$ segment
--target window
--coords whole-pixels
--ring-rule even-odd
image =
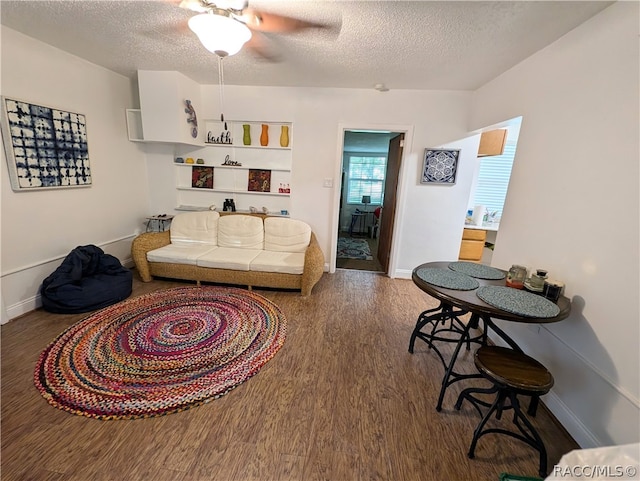
[[[507,141],[504,148],[502,155],[486,157],[481,158],[474,199],[474,205],[484,205],[489,212],[497,212],[497,216],[501,216],[503,209],[509,182],[516,149],[516,141]]]
[[[383,198],[383,192],[387,159],[387,154],[361,154],[345,153],[345,159],[348,163],[347,192],[347,203],[352,204],[362,204],[362,195],[370,195],[372,205],[381,205]]]

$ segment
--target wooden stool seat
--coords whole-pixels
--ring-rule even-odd
[[[475,365],[483,376],[495,383],[511,388],[523,394],[540,395],[547,394],[554,384],[554,379],[550,372],[538,361],[520,352],[507,348],[491,346],[478,349],[474,358]]]
[[[459,411],[464,400],[470,401],[482,417],[474,432],[468,456],[473,459],[478,439],[486,434],[493,433],[504,434],[520,440],[534,448],[540,453],[539,474],[543,479],[547,475],[547,454],[543,441],[529,420],[521,410],[518,395],[531,396],[535,401],[540,396],[548,393],[554,383],[553,376],[541,363],[523,353],[507,348],[495,346],[482,346],[475,353],[474,362],[481,375],[494,385],[489,388],[480,388],[474,387],[463,390],[459,396],[455,406]],[[502,412],[510,409],[514,410],[513,421],[519,432],[496,428],[484,429],[485,425],[495,412],[497,420],[501,418]],[[497,393],[494,402],[490,404],[477,398],[473,394],[492,394]],[[483,414],[480,406],[490,407],[488,411]]]

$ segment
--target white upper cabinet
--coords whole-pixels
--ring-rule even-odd
[[[201,103],[200,85],[177,71],[154,71],[138,70],[138,83],[140,102],[141,122],[144,141],[176,143],[195,145],[203,145],[206,134],[204,122],[199,116]],[[194,112],[188,112],[187,99],[191,104]]]

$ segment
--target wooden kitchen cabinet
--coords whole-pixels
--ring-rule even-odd
[[[497,129],[481,133],[481,135],[478,153],[478,157],[502,155],[507,135],[507,129]]]
[[[481,261],[487,233],[486,230],[476,229],[468,229],[464,228],[462,240],[460,248],[459,260],[477,262]]]

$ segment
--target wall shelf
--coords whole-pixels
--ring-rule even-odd
[[[291,193],[269,192],[264,192],[252,191],[236,189],[224,189],[214,188],[212,189],[206,188],[182,187],[178,186],[176,190],[185,191],[194,191],[206,193],[223,193],[234,194],[253,195],[272,196],[289,197]]]
[[[128,140],[135,142],[144,142],[144,135],[143,131],[141,109],[125,109]]]
[[[292,123],[288,122],[268,121],[245,121],[241,120],[227,121],[228,130],[231,134],[232,143],[217,143],[207,142],[210,133],[213,138],[221,137],[224,132],[220,120],[204,119],[205,137],[205,146],[217,148],[226,148],[231,147],[241,149],[270,150],[281,150],[290,151],[292,147],[293,134],[292,127]],[[268,130],[268,144],[263,146],[260,139],[263,125],[266,125]],[[288,145],[283,147],[280,143],[280,140],[283,126],[288,132]],[[245,124],[249,126],[251,145],[244,145],[244,128]]]
[[[205,141],[204,147],[221,148],[233,148],[244,149],[267,150],[284,150],[286,151],[291,150],[291,147],[269,146],[252,145],[232,144],[227,144],[219,143],[221,144],[213,143],[206,143]]]
[[[264,167],[246,166],[242,165],[238,166],[231,166],[208,164],[200,164],[174,163],[178,167],[214,167],[214,169],[220,169],[239,170],[237,171],[253,169],[268,170],[282,172],[290,172],[290,169]]]

